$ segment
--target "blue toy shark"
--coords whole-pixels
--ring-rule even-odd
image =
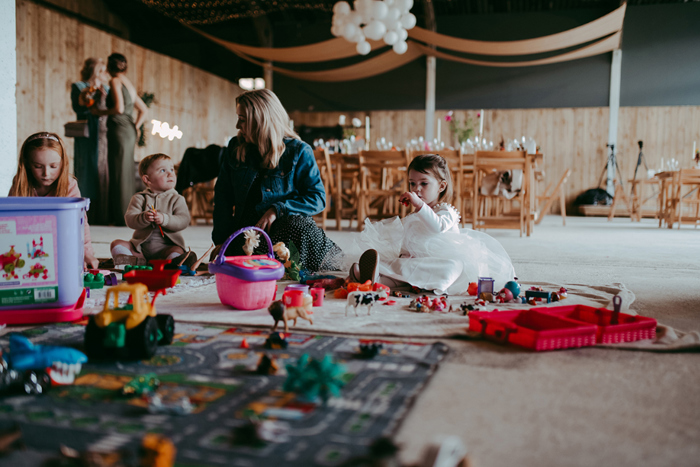
[[[80,373],[82,365],[88,360],[86,355],[79,351],[68,347],[64,347],[32,344],[26,337],[13,333],[10,337],[10,351],[5,356],[9,367],[16,371],[37,370],[45,370],[54,385],[65,385],[73,383],[76,375]]]

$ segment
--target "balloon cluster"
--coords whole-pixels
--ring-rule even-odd
[[[371,51],[371,47],[367,39],[378,41],[382,39],[387,45],[391,45],[397,54],[402,54],[406,52],[408,47],[406,41],[408,35],[407,30],[413,28],[416,24],[416,17],[409,12],[413,4],[413,0],[354,0],[354,11],[348,2],[340,1],[334,4],[331,33],[337,37],[343,37],[349,41],[357,43],[356,49],[359,54],[366,55]]]

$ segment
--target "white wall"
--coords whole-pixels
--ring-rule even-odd
[[[0,6],[0,196],[6,196],[9,191],[16,168],[17,154],[17,117],[16,94],[16,73],[17,69],[16,54],[16,26],[15,1],[1,1]]]

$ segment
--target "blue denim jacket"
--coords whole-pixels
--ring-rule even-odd
[[[268,171],[261,182],[262,202],[254,206],[245,206],[249,190],[258,173],[258,168],[236,160],[236,150],[239,144],[238,139],[233,137],[224,155],[221,168],[215,187],[212,240],[218,245],[223,243],[234,231],[233,206],[237,210],[254,208],[259,218],[272,206],[276,209],[278,217],[294,215],[312,216],[321,212],[326,207],[326,198],[324,186],[311,148],[308,144],[294,138],[284,138],[286,148],[276,168]]]

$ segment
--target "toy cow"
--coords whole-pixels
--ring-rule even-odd
[[[351,305],[354,309],[357,317],[357,308],[360,306],[366,306],[368,311],[368,316],[371,312],[371,309],[374,304],[381,299],[387,298],[387,293],[384,289],[377,292],[366,292],[360,291],[350,292],[348,295],[346,307],[345,311],[347,316],[348,311]]]
[[[307,313],[305,307],[286,307],[282,301],[278,300],[271,303],[268,310],[275,321],[272,331],[275,331],[279,321],[284,321],[285,333],[288,333],[288,321],[293,320],[293,325],[296,326],[297,318],[306,319],[310,324],[314,323]]]

